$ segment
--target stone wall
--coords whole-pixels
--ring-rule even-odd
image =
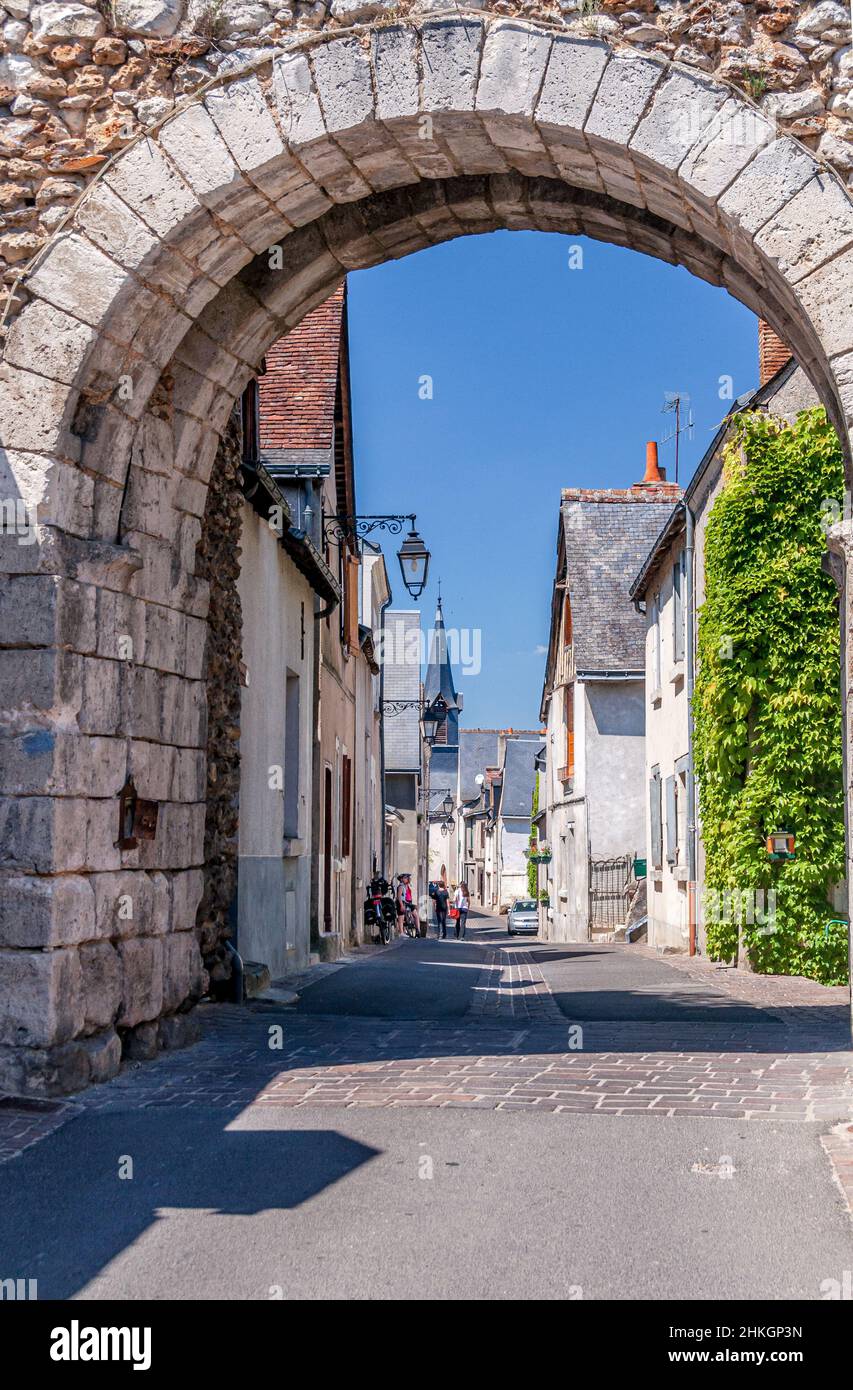
[[[177,103],[222,73],[262,61],[283,44],[311,40],[311,32],[460,8],[451,0],[304,0],[286,6],[275,0],[192,0],[2,0],[0,22],[0,274],[10,287],[25,264],[62,222],[85,186],[117,151],[167,116]],[[669,58],[732,82],[853,183],[853,59],[850,7],[841,0],[686,0],[489,0],[460,7],[541,19],[575,32]]]
[[[228,915],[237,882],[238,827],[240,762],[241,652],[242,612],[237,584],[240,568],[240,539],[243,502],[236,480],[240,461],[240,436],[236,416],[232,415],[217,453],[209,484],[201,535],[196,554],[196,576],[210,584],[210,600],[204,671],[208,708],[206,807],[204,839],[204,888],[197,916],[199,943],[213,992],[222,992],[231,976],[231,965],[224,941],[232,933]]]

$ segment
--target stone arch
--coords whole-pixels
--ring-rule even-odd
[[[200,886],[204,782],[202,665],[208,592],[193,568],[208,477],[232,405],[268,346],[323,300],[346,273],[458,236],[503,228],[583,233],[662,258],[725,288],[766,319],[791,347],[823,399],[849,460],[853,402],[853,204],[836,176],[729,87],[677,64],[530,23],[463,14],[315,36],[251,71],[215,84],[113,160],[28,270],[22,285],[27,300],[8,332],[0,388],[6,484],[38,519],[32,535],[3,537],[4,697],[11,733],[2,815],[10,919],[0,943],[0,990],[20,985],[29,1000],[26,1019],[5,1027],[3,1073],[22,1085],[62,1086],[64,1058],[74,1082],[108,1072],[115,1060],[114,1031],[86,1032],[80,943],[119,939],[159,983],[139,1016],[168,1012],[199,991],[199,961],[192,930]],[[130,769],[140,793],[162,803],[159,840],[125,852],[115,845],[116,795]],[[134,928],[118,927],[114,904],[125,887],[140,905]],[[129,638],[132,661],[116,645]]]

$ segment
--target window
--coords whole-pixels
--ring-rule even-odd
[[[662,868],[663,860],[662,830],[661,780],[659,768],[655,767],[652,771],[650,782],[650,843],[652,867],[658,869]]]
[[[653,697],[660,691],[661,686],[660,601],[659,596],[655,595],[651,603],[651,621],[650,625],[651,637],[651,693]]]
[[[342,759],[341,770],[341,810],[342,822],[341,845],[341,858],[347,858],[351,852],[352,793],[352,765],[350,757],[345,754]]]
[[[248,462],[257,462],[259,455],[259,391],[257,379],[252,379],[243,393],[241,401],[242,449],[242,458]]]
[[[300,747],[300,677],[289,670],[286,677],[284,776],[284,837],[298,839],[300,826],[299,805]]]
[[[683,550],[673,568],[673,659],[677,663],[683,660],[685,635],[684,626],[684,602],[683,598],[685,583],[685,553]]]
[[[344,575],[344,601],[341,618],[342,624],[342,636],[350,652],[358,651],[359,645],[359,596],[360,558],[344,548],[343,553]]]

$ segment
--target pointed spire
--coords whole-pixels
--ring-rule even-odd
[[[424,687],[425,698],[430,702],[440,693],[451,710],[457,709],[457,695],[448,650],[447,635],[443,613],[443,606],[439,587],[433,632],[431,633],[428,666]]]

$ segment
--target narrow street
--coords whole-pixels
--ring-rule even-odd
[[[619,945],[548,946],[506,937],[505,920],[474,914],[465,942],[403,939],[387,949],[309,971],[294,1007],[261,997],[247,1007],[204,1005],[202,1042],[135,1067],[50,1114],[34,1111],[29,1130],[0,1119],[7,1152],[23,1150],[0,1166],[0,1241],[8,1263],[38,1279],[39,1298],[327,1298],[818,1299],[853,1263],[853,1228],[841,1189],[851,1146],[830,1132],[852,1116],[842,1005],[829,990],[820,1004],[788,987],[784,1004],[772,998],[769,981],[756,981],[753,1000],[736,996],[719,972]]]

